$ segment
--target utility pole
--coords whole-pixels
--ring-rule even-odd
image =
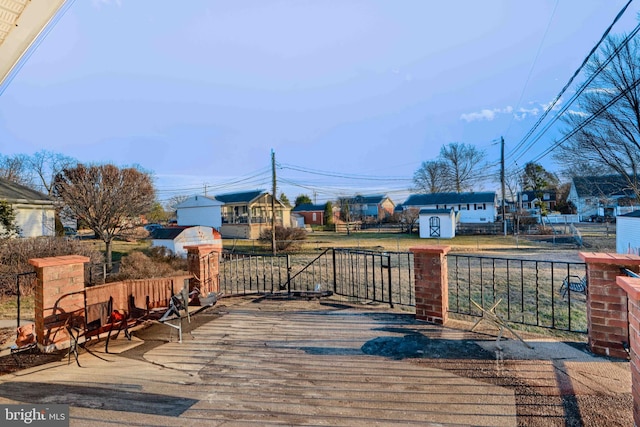
[[[271,151],[272,175],[272,186],[271,209],[271,229],[272,251],[273,255],[276,255],[276,246],[275,213],[275,208],[276,186],[276,178],[275,157],[275,153],[273,149]]]
[[[504,139],[505,138],[501,137],[501,181],[502,203],[502,214],[503,228],[504,236],[508,235],[507,234],[507,228],[505,202],[505,168],[504,145]]]

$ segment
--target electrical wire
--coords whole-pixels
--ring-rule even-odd
[[[516,145],[507,156],[508,159],[523,146],[527,140],[535,131],[542,122],[547,116],[571,85],[575,79],[586,65],[591,57],[607,37],[614,26],[624,14],[630,4],[634,0],[629,0],[616,16],[613,21],[605,31],[595,46],[591,50],[557,96],[554,99],[547,107],[541,116],[534,125]]]

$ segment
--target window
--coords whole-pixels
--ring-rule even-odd
[[[317,219],[316,214],[317,216],[316,212],[313,212],[312,215],[312,221],[316,221]]]
[[[526,202],[527,200],[528,202],[528,195],[526,194],[522,194],[522,201]]]

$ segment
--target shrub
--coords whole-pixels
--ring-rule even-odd
[[[133,279],[139,279],[157,277],[163,277],[181,274],[186,274],[187,268],[187,263],[186,259],[178,257],[165,247],[153,247],[143,251],[134,251],[121,259],[118,273],[109,277],[109,282]]]
[[[280,226],[276,226],[275,230],[276,244],[276,249],[280,251],[294,249],[299,245],[300,241],[305,240],[307,236],[306,230],[301,228],[287,228]],[[271,227],[262,231],[259,237],[259,241],[266,243],[270,243],[272,238],[271,231]]]
[[[78,240],[73,240],[56,237],[38,237],[40,238],[17,239],[0,239],[0,276],[4,279],[0,280],[0,294],[9,296],[15,292],[15,274],[33,272],[33,267],[28,263],[29,259],[69,255],[80,255],[89,257],[91,263],[98,263],[103,261],[103,255],[99,250]],[[35,282],[23,286],[21,281],[21,294],[29,295],[34,291]]]

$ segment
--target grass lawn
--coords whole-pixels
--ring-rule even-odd
[[[406,252],[412,247],[437,244],[451,246],[453,251],[499,250],[543,247],[548,248],[548,244],[528,240],[523,238],[511,236],[457,236],[452,239],[420,239],[416,233],[412,235],[401,233],[395,233],[371,231],[352,232],[348,235],[343,233],[317,231],[308,234],[307,239],[300,244],[297,251],[302,252],[333,247],[343,247],[390,251]],[[271,250],[270,243],[263,243],[258,241],[239,239],[223,239],[223,247],[230,250],[259,252]]]

